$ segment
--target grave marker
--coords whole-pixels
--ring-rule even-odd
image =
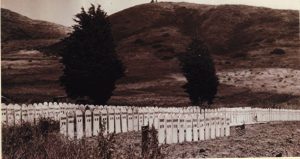
[[[79,139],[80,139],[84,136],[83,131],[83,114],[81,110],[76,110],[75,113],[75,119],[76,125],[75,123],[76,131],[76,138]]]
[[[165,132],[165,127],[166,129],[165,120],[165,115],[160,115],[158,119],[159,119],[159,123],[158,134],[158,140],[159,144],[164,144],[165,142],[165,137],[166,139]]]
[[[120,108],[121,110],[121,132],[127,132],[128,130],[128,116],[126,108]]]
[[[92,118],[93,120],[93,136],[97,136],[99,134],[100,130],[100,110],[96,109],[94,109]]]
[[[115,133],[120,133],[121,131],[121,113],[119,108],[116,108],[114,109],[115,113]]]
[[[65,136],[67,136],[67,118],[66,114],[60,114],[60,133],[64,135]]]
[[[127,111],[128,125],[128,131],[133,131],[134,130],[133,127],[133,115],[132,108],[128,108]]]
[[[178,132],[179,130],[178,135],[178,142],[181,143],[185,141],[185,127],[186,129],[185,121],[185,117],[184,116],[180,116],[179,119],[179,128]]]
[[[186,138],[186,141],[191,142],[192,140],[192,119],[190,115],[188,115],[188,117],[187,115],[185,119],[186,127],[186,136],[185,134]]]
[[[74,139],[75,133],[75,125],[74,116],[74,112],[68,112],[67,115],[67,125],[68,123],[67,128],[67,136],[72,139]]]
[[[84,128],[85,132],[85,137],[91,137],[92,135],[92,114],[90,110],[86,110],[84,116],[85,114],[85,121],[84,119],[85,126],[85,130]]]

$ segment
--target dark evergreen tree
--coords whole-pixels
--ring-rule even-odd
[[[64,47],[61,54],[62,58],[61,62],[64,64],[63,74],[60,79],[62,85],[63,85],[68,96],[73,99],[84,98],[88,97],[93,104],[105,104],[112,95],[112,93],[115,88],[115,82],[124,75],[124,68],[115,51],[115,45],[111,31],[111,26],[107,14],[101,10],[100,5],[96,8],[93,4],[86,12],[82,7],[81,13],[77,14],[74,20],[77,24],[73,26],[73,31],[70,36],[63,40]]]
[[[213,103],[213,100],[217,92],[217,88],[219,83],[216,74],[214,63],[210,55],[207,47],[204,42],[198,39],[193,39],[189,45],[187,49],[186,53],[179,58],[181,64],[181,68],[183,73],[187,80],[187,83],[183,87],[189,95],[192,104],[197,105],[203,105],[206,101],[209,105]]]

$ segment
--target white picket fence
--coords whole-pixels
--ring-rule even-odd
[[[170,107],[166,108],[152,107],[115,106],[100,106],[88,105],[89,109],[87,111],[85,105],[79,105],[67,103],[46,103],[23,105],[13,104],[2,104],[2,123],[6,125],[16,125],[24,122],[37,123],[40,118],[50,118],[60,122],[60,133],[65,135],[72,139],[78,139],[85,137],[97,136],[102,127],[105,134],[110,133],[118,133],[141,130],[141,127],[146,125],[153,126],[158,130],[158,139],[160,144],[180,143],[186,141],[195,141],[213,139],[230,135],[230,126],[236,126],[244,124],[251,124],[275,121],[300,121],[300,110],[282,109],[266,109],[245,107],[241,108],[230,108],[208,109],[204,110],[197,107],[190,107],[180,108]]]

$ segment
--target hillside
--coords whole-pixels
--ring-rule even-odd
[[[119,52],[126,58],[129,54],[138,52],[139,59],[133,58],[133,60],[147,60],[151,59],[156,60],[163,60],[166,66],[174,60],[177,54],[184,52],[187,45],[191,38],[198,34],[208,45],[211,51],[215,56],[216,63],[222,68],[226,67],[230,68],[235,67],[229,63],[235,63],[239,67],[283,67],[285,66],[294,68],[298,67],[297,62],[300,58],[296,56],[299,52],[300,43],[299,36],[299,15],[297,11],[283,10],[277,10],[265,8],[235,5],[225,5],[215,6],[185,3],[171,3],[163,3],[145,4],[126,9],[110,16],[111,21],[113,25],[113,31],[115,38],[119,44]],[[278,47],[285,49],[289,54],[289,59],[281,57],[274,57],[269,54],[273,49]],[[175,67],[172,63],[171,67]]]
[[[207,43],[213,56],[221,83],[216,101],[217,104],[244,105],[257,105],[272,106],[276,104],[288,104],[297,105],[300,101],[300,80],[298,76],[300,68],[299,62],[300,58],[299,15],[297,11],[285,10],[277,10],[265,8],[235,5],[224,5],[216,6],[187,3],[178,3],[163,2],[159,3],[138,5],[121,11],[110,16],[114,36],[117,44],[117,51],[126,66],[126,76],[119,81],[113,96],[108,104],[129,105],[159,105],[163,106],[172,105],[189,105],[187,95],[181,87],[185,81],[182,77],[177,59],[177,55],[184,53],[187,45],[196,34]],[[46,42],[36,47],[38,43],[30,37],[35,37],[38,32],[29,33],[24,39],[12,44],[5,42],[2,64],[3,93],[16,101],[25,102],[46,100],[51,101],[54,97],[66,95],[60,86],[58,79],[62,72],[57,58],[43,56],[43,51],[37,51],[38,48],[57,42],[59,40],[51,40],[51,36],[44,35]],[[9,28],[9,24],[14,24],[22,29],[30,22],[34,21],[27,18],[21,26],[19,18],[12,18],[12,22],[2,22],[3,28]],[[286,54],[280,55],[270,54],[276,47],[284,50]],[[22,37],[12,32],[10,37]],[[12,17],[24,17],[17,14],[11,14]],[[53,28],[57,28],[56,24]]]
[[[1,8],[1,37],[2,41],[17,40],[43,39],[51,39],[60,38],[66,36],[66,33],[69,29],[61,25],[56,24],[44,21],[34,20],[14,12],[10,11],[11,10]]]

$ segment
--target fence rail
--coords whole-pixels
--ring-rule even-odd
[[[2,112],[2,123],[7,126],[20,124],[23,122],[29,122],[35,124],[42,118],[50,118],[60,122],[60,133],[65,135],[72,139],[78,139],[85,137],[97,136],[100,130],[104,130],[104,134],[111,133],[119,133],[131,131],[140,131],[141,127],[146,125],[153,126],[158,130],[158,139],[160,144],[167,143],[167,144],[176,143],[180,143],[186,141],[195,141],[213,139],[230,135],[230,126],[236,126],[246,124],[251,124],[275,121],[300,121],[300,110],[282,109],[266,109],[245,107],[235,108],[201,109],[198,107],[187,107],[183,108],[173,107],[166,108],[152,107],[113,106],[78,105],[67,103],[46,103],[23,105],[13,104],[2,104],[1,110]]]

